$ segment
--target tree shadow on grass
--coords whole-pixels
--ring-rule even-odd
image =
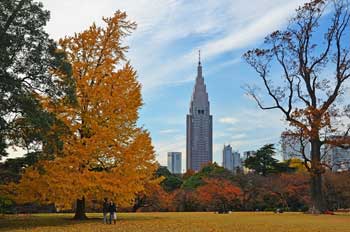
[[[22,229],[25,230],[31,229],[39,227],[63,227],[81,224],[89,224],[94,223],[103,225],[102,217],[88,216],[88,220],[74,220],[71,214],[33,214],[31,215],[8,215],[0,216],[0,232],[7,231]],[[125,216],[118,216],[118,220],[123,222],[128,221],[139,221],[159,219],[160,217],[153,216],[149,215],[139,215],[135,217]]]
[[[44,227],[67,226],[76,224],[96,222],[102,220],[98,218],[93,218],[83,221],[73,220],[71,215],[57,215],[52,214],[38,215],[32,214],[34,215],[7,215],[0,217],[0,231],[7,231],[19,229],[30,229],[38,227]]]

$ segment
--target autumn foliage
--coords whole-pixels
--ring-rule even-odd
[[[267,36],[262,47],[248,51],[244,57],[262,80],[265,88],[272,101],[266,105],[254,85],[246,90],[262,109],[279,109],[291,128],[284,134],[311,143],[311,154],[305,154],[305,147],[301,149],[303,161],[295,159],[281,164],[261,148],[254,157],[246,159],[245,166],[256,172],[236,175],[214,163],[203,167],[199,172],[189,170],[183,175],[173,175],[164,168],[158,168],[149,132],[144,128],[137,126],[138,112],[142,105],[141,86],[137,79],[137,74],[125,55],[129,47],[123,45],[123,39],[136,28],[136,24],[127,20],[126,14],[118,11],[110,18],[103,18],[104,26],[93,24],[86,30],[61,39],[56,46],[42,29],[49,16],[48,12],[42,12],[42,4],[36,4],[22,8],[33,1],[18,1],[17,9],[9,19],[21,11],[20,19],[32,18],[26,24],[10,26],[11,36],[3,29],[0,37],[14,38],[6,41],[1,50],[2,69],[8,72],[2,89],[5,94],[3,98],[3,121],[14,112],[24,110],[0,132],[0,157],[6,155],[5,149],[10,143],[27,148],[35,144],[38,148],[21,159],[12,160],[0,165],[5,171],[1,170],[0,209],[7,208],[10,197],[18,203],[34,202],[44,204],[54,203],[58,210],[76,208],[76,218],[83,219],[85,215],[85,206],[99,205],[105,196],[118,204],[118,208],[136,211],[210,211],[227,212],[233,210],[242,210],[246,211],[282,209],[296,211],[305,211],[311,204],[317,213],[330,209],[350,208],[349,172],[339,173],[328,173],[321,158],[321,147],[328,146],[349,147],[350,126],[341,120],[349,117],[350,109],[344,94],[350,78],[350,51],[348,46],[350,17],[348,1],[313,0],[298,9],[286,30],[274,32]],[[325,12],[332,13],[331,20],[321,27],[321,19]],[[18,28],[28,29],[34,35],[20,34]],[[282,75],[272,75],[275,71],[273,67],[281,67]],[[11,123],[17,127],[7,136]],[[325,27],[323,41],[315,33],[321,33]],[[273,145],[266,145],[265,151],[273,150]],[[12,77],[11,71],[22,70]],[[14,66],[13,58],[19,59]],[[30,83],[26,80],[34,75]],[[328,11],[330,4],[333,10]],[[17,91],[8,92],[11,88]]]
[[[76,103],[68,103],[65,97],[55,99],[42,96],[41,100],[47,111],[52,112],[61,120],[69,131],[61,137],[64,144],[63,151],[54,153],[54,159],[42,160],[26,170],[18,185],[14,186],[16,198],[20,202],[40,201],[44,203],[55,203],[60,209],[71,208],[75,199],[88,200],[101,200],[105,197],[115,200],[119,206],[126,206],[132,203],[136,193],[142,191],[145,183],[156,169],[154,153],[149,133],[144,129],[137,126],[138,111],[142,105],[141,86],[137,80],[136,72],[127,60],[125,54],[128,47],[122,45],[123,38],[136,28],[136,24],[126,20],[126,14],[118,11],[110,18],[103,18],[105,26],[100,28],[94,24],[86,30],[71,37],[66,37],[59,41],[60,49],[67,54],[67,60],[72,64],[72,74],[76,88]],[[69,77],[57,70],[51,70],[59,77],[63,79]]]
[[[307,172],[301,172],[296,169],[294,173],[287,172],[275,173],[264,176],[254,173],[242,174],[244,173],[235,174],[228,172],[222,175],[225,170],[216,164],[212,164],[202,168],[199,172],[190,175],[169,175],[162,171],[161,173],[166,174],[161,185],[147,185],[145,194],[136,199],[134,211],[141,211],[145,212],[156,211],[212,211],[216,212],[243,211],[274,211],[279,208],[285,211],[307,211],[311,203],[311,196],[309,188],[310,178]],[[332,210],[350,207],[350,203],[348,199],[350,192],[348,185],[349,172],[337,173],[327,172],[325,176],[325,196],[327,203],[327,209]],[[181,186],[175,187],[171,187],[175,183],[164,181],[168,178],[174,178],[174,176],[181,179],[183,182]],[[160,167],[157,172],[164,168]]]
[[[215,179],[206,179],[204,185],[196,189],[197,197],[199,200],[200,204],[205,206],[207,210],[214,211],[223,212],[227,212],[237,208],[240,203],[240,199],[241,193],[240,189],[227,180]]]

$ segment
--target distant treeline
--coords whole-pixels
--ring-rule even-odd
[[[308,211],[310,203],[310,196],[309,177],[306,172],[298,170],[291,172],[285,172],[269,174],[265,176],[252,172],[245,174],[241,173],[235,174],[214,163],[204,167],[198,173],[188,172],[183,175],[176,175],[172,174],[164,167],[160,167],[157,172],[157,176],[163,176],[164,178],[160,185],[149,185],[146,193],[138,196],[133,209],[135,211],[216,211],[220,212],[237,211],[274,211],[278,209],[286,211]],[[345,208],[350,208],[350,172],[335,173],[327,172],[324,176],[324,184],[325,194],[328,210],[334,210]]]

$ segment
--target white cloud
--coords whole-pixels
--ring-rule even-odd
[[[224,127],[219,129],[222,133],[226,133],[230,135],[222,138],[215,138],[224,143],[228,143],[232,145],[235,150],[239,150],[241,152],[248,150],[256,149],[267,143],[273,143],[277,144],[280,139],[280,134],[286,125],[281,119],[282,115],[279,111],[265,111],[257,109],[250,109],[240,109],[236,111],[234,110],[230,113],[239,119],[239,123],[237,123],[229,127]]]
[[[143,87],[143,94],[145,99],[155,95],[158,99],[160,87],[185,83],[194,80],[195,66],[197,62],[197,50],[201,48],[203,55],[203,63],[218,57],[223,54],[234,52],[251,46],[272,31],[281,28],[287,21],[296,7],[308,0],[249,0],[210,0],[201,2],[180,0],[132,0],[126,1],[106,0],[102,1],[92,0],[43,0],[44,5],[51,11],[51,19],[47,26],[48,33],[56,39],[79,32],[85,29],[95,21],[99,26],[102,22],[102,16],[112,16],[115,11],[119,9],[127,12],[129,19],[137,22],[139,28],[125,41],[130,47],[128,57],[137,71]],[[275,113],[265,113],[255,110],[247,110],[223,114],[223,126],[231,126],[222,130],[215,129],[214,133],[223,135],[227,133],[226,137],[222,136],[220,141],[225,139],[245,148],[258,141],[248,138],[239,138],[239,136],[255,129],[277,128],[282,126]],[[155,147],[161,164],[166,165],[166,152],[171,151],[182,151],[184,162],[186,142],[185,136],[175,134],[172,141],[154,140]],[[147,121],[151,124],[156,124],[165,120],[170,129],[174,125],[184,125],[185,119],[183,114],[165,118],[160,115],[155,115]],[[216,71],[225,66],[240,63],[240,55],[238,57],[209,68],[205,67],[205,74]],[[214,157],[221,159],[222,144],[217,142],[214,146]],[[169,130],[159,130],[160,134],[170,134],[176,132]],[[226,115],[235,115],[235,118],[224,117]]]
[[[284,0],[278,0],[270,1],[270,5],[263,1],[256,0],[243,3],[240,1],[229,1],[225,3],[221,2],[221,8],[216,7],[209,8],[210,4],[203,4],[200,8],[204,7],[207,13],[203,17],[199,16],[201,24],[208,25],[206,32],[200,33],[205,42],[199,42],[186,51],[167,58],[161,62],[161,65],[149,75],[141,76],[146,92],[155,88],[175,83],[187,82],[191,79],[186,76],[182,76],[172,75],[178,71],[188,70],[197,62],[197,50],[201,48],[204,62],[212,59],[223,53],[230,52],[247,47],[252,44],[261,39],[268,34],[286,24],[295,8],[307,0],[299,0],[289,1],[286,5]],[[180,14],[174,22],[174,25],[167,25],[165,31],[171,29],[172,33],[178,32],[178,35],[174,34],[172,38],[162,38],[167,42],[197,33],[195,21],[188,20]],[[250,20],[240,20],[235,14],[240,10],[247,13],[241,16]],[[234,11],[223,10],[224,6],[228,8],[240,8]],[[251,5],[255,5],[254,9],[259,9],[259,12],[253,10],[249,11]],[[191,18],[195,19],[198,13],[196,10]],[[233,62],[239,62],[237,57]],[[234,6],[237,2],[241,3],[236,6]],[[159,43],[154,43],[159,47]],[[193,9],[199,8],[194,6]],[[160,51],[156,48],[155,50]]]
[[[282,113],[277,110],[261,110],[257,108],[251,109],[245,108],[247,109],[240,109],[236,112],[232,112],[240,121],[241,122],[234,125],[225,129],[232,132],[237,132],[237,131],[241,132],[255,130],[259,129],[274,128],[282,128],[286,125],[282,120]]]
[[[218,121],[221,123],[226,124],[236,124],[239,120],[237,118],[231,117],[222,117],[221,119],[220,117]]]
[[[138,72],[145,94],[152,94],[154,89],[173,83],[183,83],[191,80],[188,75],[178,76],[177,72],[189,70],[196,62],[198,48],[202,48],[204,61],[208,60],[221,54],[246,47],[260,39],[269,33],[285,24],[295,8],[307,0],[295,0],[286,2],[285,0],[224,0],[220,1],[210,0],[204,2],[176,0],[142,0],[126,1],[106,0],[102,1],[92,0],[64,0],[60,1],[52,0],[43,0],[45,7],[51,11],[51,19],[47,26],[48,33],[56,39],[82,31],[94,22],[101,25],[103,16],[107,17],[112,16],[115,11],[119,9],[127,12],[129,19],[137,22],[138,28],[126,42],[130,45],[129,57]],[[196,42],[187,47],[184,41],[188,38],[196,38]],[[179,51],[173,49],[173,46],[181,44]]]
[[[236,134],[231,137],[231,139],[235,140],[247,138],[247,134],[245,133],[238,133],[240,134]]]
[[[174,0],[161,0],[163,1],[151,0],[123,1],[109,0],[100,1],[94,0],[63,0],[59,1],[53,0],[41,0],[46,8],[51,11],[51,19],[47,25],[47,29],[51,36],[56,39],[79,32],[87,28],[95,21],[99,26],[102,22],[102,17],[109,17],[113,15],[113,13],[119,10],[127,12],[128,18],[133,21],[137,21],[138,27],[136,34],[137,36],[153,30],[156,25],[162,22],[162,19],[166,17],[176,3]]]
[[[257,17],[253,20],[251,22],[247,22],[245,26],[241,28],[241,30],[228,34],[226,37],[211,41],[201,46],[204,51],[207,58],[210,58],[219,54],[236,49],[243,48],[264,37],[269,33],[283,26],[294,11],[292,11],[304,1],[291,1],[286,4],[280,5],[265,12],[261,17]]]

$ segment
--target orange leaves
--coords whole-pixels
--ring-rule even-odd
[[[216,199],[214,198],[224,198],[228,200],[233,200],[237,199],[240,195],[241,194],[241,190],[237,187],[233,185],[230,181],[222,179],[207,179],[205,180],[206,184],[205,185],[198,188],[197,191],[198,195],[202,200],[207,201],[212,201]]]
[[[205,179],[206,184],[205,185],[197,188],[196,191],[197,197],[199,202],[204,205],[210,210],[226,211],[231,210],[237,206],[240,202],[241,194],[241,190],[229,181],[224,179]]]
[[[63,122],[70,132],[62,137],[64,143],[63,154],[53,160],[40,163],[45,170],[42,174],[36,169],[28,169],[22,179],[19,188],[25,199],[28,195],[35,196],[34,192],[41,193],[35,198],[42,201],[48,199],[63,208],[71,206],[72,201],[85,195],[87,200],[95,199],[99,200],[108,197],[115,200],[121,206],[130,204],[133,200],[136,193],[142,191],[146,182],[156,168],[154,152],[149,133],[141,128],[137,128],[138,110],[142,105],[141,86],[137,80],[136,72],[126,59],[125,54],[127,47],[121,45],[122,39],[134,29],[136,24],[126,20],[126,14],[118,11],[110,18],[104,18],[106,27],[98,27],[94,24],[86,30],[71,37],[66,37],[59,41],[61,48],[67,55],[67,60],[71,63],[73,76],[75,82],[77,105],[68,105],[64,99],[44,99],[46,108],[55,114]],[[32,191],[27,191],[28,185],[33,185]],[[37,175],[36,179],[31,177]]]
[[[300,130],[299,136],[303,135],[305,137],[312,138],[316,138],[320,135],[320,131],[325,130],[333,133],[337,130],[334,122],[337,117],[339,117],[337,110],[329,109],[325,112],[321,107],[317,108],[310,106],[302,109],[296,108],[292,111],[290,116],[293,120],[290,121],[290,125]]]
[[[264,183],[264,189],[263,193],[265,196],[274,195],[274,202],[270,202],[272,206],[276,207],[279,205],[294,210],[301,205],[305,205],[310,202],[309,187],[309,177],[304,173],[288,174],[284,173],[282,174],[268,177]]]

